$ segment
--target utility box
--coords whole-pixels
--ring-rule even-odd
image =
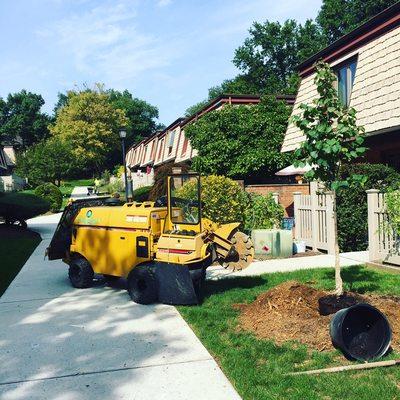
[[[292,232],[288,230],[280,229],[257,229],[252,231],[252,240],[254,245],[255,251],[255,255],[263,256],[278,257],[289,257],[293,255],[293,243]]]

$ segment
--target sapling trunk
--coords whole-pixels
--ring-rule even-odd
[[[341,275],[340,263],[339,250],[338,236],[337,217],[337,209],[336,194],[336,190],[333,190],[332,194],[333,200],[333,213],[334,235],[334,246],[335,268],[335,294],[339,296],[343,294],[343,283]]]

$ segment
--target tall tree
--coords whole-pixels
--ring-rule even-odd
[[[236,50],[233,62],[242,72],[248,81],[262,93],[273,93],[282,92],[295,93],[297,89],[297,83],[293,76],[295,75],[296,67],[299,63],[319,50],[324,44],[324,38],[318,26],[309,19],[303,26],[293,20],[288,20],[281,24],[277,22],[269,22],[261,23],[255,22],[249,31],[250,35],[240,47]]]
[[[289,155],[280,152],[290,110],[283,102],[279,102],[271,97],[265,97],[259,105],[245,106],[226,106],[222,109],[210,112],[185,128],[185,133],[190,140],[194,148],[198,149],[198,155],[194,160],[194,168],[202,173],[223,175],[236,178],[246,178],[251,175],[271,175],[289,162]]]
[[[325,187],[333,193],[333,221],[335,233],[334,237],[335,243],[335,270],[336,294],[341,295],[343,291],[343,285],[340,270],[337,225],[336,194],[337,190],[347,188],[351,180],[360,181],[365,178],[360,175],[353,175],[349,177],[341,177],[340,170],[343,163],[350,163],[363,155],[367,148],[363,146],[364,138],[364,128],[357,125],[356,118],[356,111],[352,108],[348,108],[341,103],[334,85],[336,77],[327,63],[319,62],[317,66],[317,72],[314,81],[319,95],[311,105],[301,104],[302,114],[292,117],[292,122],[304,132],[305,139],[295,153],[295,166],[311,165],[311,171],[306,174],[308,180],[318,180],[324,183]]]
[[[23,149],[46,138],[49,134],[48,125],[50,121],[49,116],[41,112],[41,107],[45,104],[43,96],[23,90],[17,93],[9,94],[6,100],[0,99],[0,137],[8,140],[20,142]]]
[[[128,126],[129,122],[124,110],[114,108],[110,103],[108,94],[99,89],[90,91],[74,92],[72,91],[68,92],[68,103],[58,111],[55,123],[50,126],[51,133],[72,144],[73,148],[73,154],[83,168],[98,172],[105,168],[112,154],[119,147],[119,139],[118,132],[120,128]]]
[[[56,136],[38,143],[30,147],[24,152],[20,152],[17,157],[17,167],[16,171],[19,175],[28,178],[29,185],[36,186],[43,183],[51,182],[59,186],[61,179],[72,177],[79,169],[78,163],[74,159],[72,145]]]
[[[393,4],[397,3],[397,0],[323,0],[322,6],[317,17],[317,21],[327,38],[329,43],[331,43],[369,19]]]
[[[155,130],[159,128],[157,121],[159,115],[158,108],[150,104],[145,101],[134,97],[127,89],[122,92],[111,89],[111,90],[106,91],[110,102],[115,109],[120,109],[125,111],[125,114],[128,119],[127,132],[127,141],[128,145],[132,144],[142,137],[150,136]]]

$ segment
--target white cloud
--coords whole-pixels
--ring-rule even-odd
[[[164,7],[170,5],[172,2],[172,0],[158,0],[157,2],[157,6],[162,7]]]
[[[101,81],[118,86],[118,82],[134,79],[144,70],[166,67],[175,53],[173,44],[167,45],[154,35],[139,32],[136,26],[138,1],[123,0],[117,3],[113,2],[108,2],[100,6],[96,6],[81,14],[75,14],[54,23],[46,28],[36,32],[38,36],[55,40],[62,48],[64,52],[71,55],[74,68],[79,72],[90,76]]]

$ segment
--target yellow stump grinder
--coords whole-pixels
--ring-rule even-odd
[[[100,274],[109,280],[127,277],[127,289],[133,301],[142,304],[158,302],[169,304],[198,304],[201,297],[201,289],[205,279],[206,268],[216,261],[226,268],[240,270],[247,267],[253,259],[254,253],[253,245],[249,237],[238,230],[239,223],[217,224],[201,216],[200,179],[197,174],[180,174],[168,176],[168,194],[154,202],[130,203],[121,204],[110,198],[93,198],[76,200],[66,207],[47,251],[50,260],[61,259],[69,266],[69,276],[72,286],[79,288],[86,288],[92,285],[94,274]],[[189,183],[193,189],[185,198],[183,187]]]

